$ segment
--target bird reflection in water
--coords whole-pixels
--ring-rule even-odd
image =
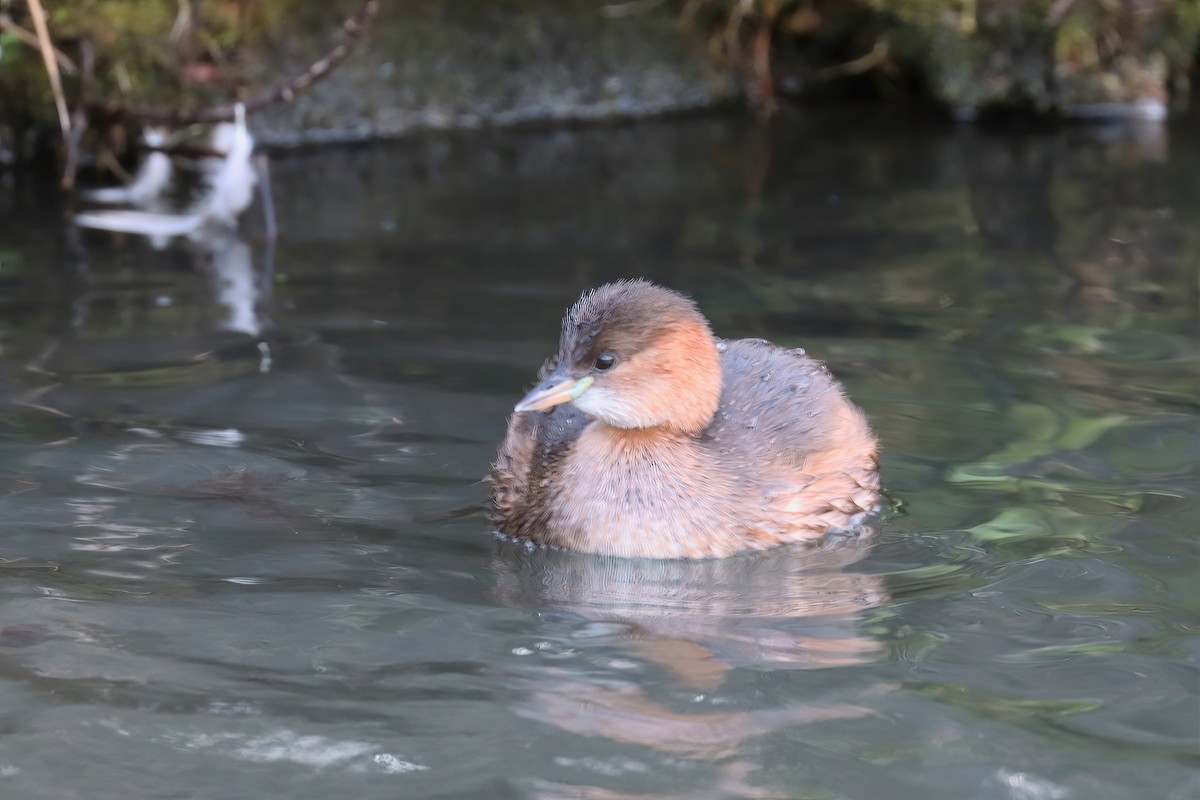
[[[655,683],[696,695],[717,692],[731,672],[740,668],[770,672],[852,666],[881,659],[884,643],[860,631],[864,613],[889,600],[883,576],[852,567],[868,554],[873,536],[869,531],[854,536],[832,537],[817,547],[783,549],[718,560],[639,560],[591,556],[502,543],[494,558],[497,597],[502,603],[580,619],[572,646],[611,656],[615,649],[643,667],[636,681],[621,670],[570,669],[580,662],[556,662],[530,676],[514,713],[552,725],[566,733],[648,748],[670,759],[718,765],[719,777],[701,793],[673,795],[625,794],[598,787],[536,782],[529,795],[536,798],[775,797],[780,794],[751,786],[749,777],[755,767],[744,751],[748,742],[784,729],[871,714],[871,701],[892,688],[880,683],[854,690],[854,703],[832,698],[758,709],[706,703],[702,712],[681,710],[676,703],[647,696],[645,677],[657,670],[664,679]],[[613,663],[611,657],[590,663]]]

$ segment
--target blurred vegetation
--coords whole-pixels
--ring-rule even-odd
[[[488,5],[472,2],[434,13],[428,3],[390,4],[383,41],[392,42],[400,30],[445,39],[461,24],[464,39],[472,16],[485,18],[497,43],[512,39],[513,63],[542,59],[581,82],[594,77],[574,73],[612,69],[604,61],[568,58],[564,52],[587,51],[590,41],[558,41],[555,37],[586,35],[587,26],[555,27],[548,19],[554,15],[588,15],[595,30],[611,21],[629,27],[671,20],[696,37],[715,62],[744,74],[747,99],[764,115],[776,110],[781,97],[862,97],[931,102],[970,117],[994,109],[1088,116],[1109,106],[1149,101],[1160,105],[1188,94],[1200,37],[1200,0],[634,0],[599,0],[589,3]],[[139,117],[138,109],[172,110],[186,122],[189,110],[210,109],[256,94],[288,77],[280,65],[314,65],[348,28],[344,23],[367,4],[362,0],[339,0],[318,4],[296,0],[78,0],[47,7],[49,35],[59,52],[66,105],[86,113],[94,146],[97,134],[119,148],[126,131],[116,122]],[[54,143],[55,106],[31,12],[41,0],[0,0],[0,147],[27,153],[33,142]],[[479,104],[504,95],[503,77],[466,59],[450,64],[436,53],[462,53],[462,47],[392,50],[381,45],[379,69],[396,71],[391,59],[424,58],[431,64],[406,74],[437,76],[450,72],[479,87]],[[533,42],[522,32],[535,23],[551,33]],[[329,99],[327,116],[346,115],[345,107]],[[374,67],[355,74],[358,81],[379,80]],[[436,93],[423,86],[411,86],[414,96]],[[276,100],[285,101],[294,93],[282,90]],[[434,95],[425,104],[440,106]]]
[[[78,62],[79,43],[86,41],[95,49],[96,62],[89,91],[97,98],[122,99],[139,104],[177,103],[219,90],[233,90],[241,83],[247,56],[266,44],[265,33],[281,26],[292,10],[290,1],[254,2],[247,0],[211,0],[183,2],[176,0],[83,0],[70,4],[62,4],[46,11],[55,46]],[[24,0],[0,0],[0,9],[12,23],[0,36],[0,116],[7,119],[36,116],[53,103],[38,52],[23,42],[12,26],[33,30]],[[78,66],[66,73],[68,95],[79,93],[81,76]]]
[[[1168,84],[1183,92],[1200,43],[1200,0],[839,0],[685,0],[680,4],[683,17],[708,33],[710,51],[752,75],[750,98],[764,113],[773,110],[777,93],[822,93],[830,81],[861,75],[884,97],[926,98],[956,108],[978,112],[993,107],[1051,112],[1071,104],[1125,101],[1145,97],[1162,100]]]
[[[231,101],[251,98],[292,75],[264,74],[265,56],[288,50],[288,37],[310,32],[304,39],[310,50],[301,56],[305,65],[319,63],[338,36],[340,23],[347,34],[352,13],[376,4],[370,0],[314,5],[295,0],[81,0],[49,7],[45,12],[62,79],[64,101],[74,110],[79,136],[87,129],[92,143],[121,150],[128,136],[125,120],[179,124],[230,116],[222,111]],[[27,156],[46,144],[53,126],[55,97],[36,35],[36,7],[40,0],[0,0],[0,145],[14,145],[18,156]]]

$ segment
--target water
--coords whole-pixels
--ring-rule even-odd
[[[282,238],[269,253],[252,214],[240,238],[166,249],[104,233],[69,234],[49,181],[0,177],[0,710],[0,795],[6,798],[666,798],[1192,798],[1200,795],[1200,553],[1200,360],[1197,289],[1200,151],[1188,131],[1099,129],[1029,137],[904,127],[884,118],[835,116],[757,130],[740,121],[701,119],[614,129],[438,138],[398,146],[289,154],[272,165]],[[495,544],[480,510],[484,476],[509,410],[556,342],[559,315],[580,290],[619,276],[645,276],[693,293],[722,335],[767,337],[825,358],[868,412],[883,442],[885,481],[898,506],[874,540],[701,563],[627,563]]]

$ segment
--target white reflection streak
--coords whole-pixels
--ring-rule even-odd
[[[76,216],[76,223],[81,226],[146,236],[156,248],[162,248],[171,236],[188,236],[200,256],[209,259],[216,273],[218,302],[230,311],[223,328],[258,337],[263,327],[257,308],[261,292],[255,279],[251,248],[236,235],[237,218],[252,202],[258,174],[253,161],[254,140],[247,127],[244,107],[238,104],[235,123],[216,124],[210,133],[210,145],[214,151],[225,154],[223,158],[204,163],[206,193],[187,211],[178,215],[145,210],[162,195],[171,176],[170,159],[162,152],[153,152],[145,159],[134,184],[128,187],[91,192],[83,196],[101,202],[127,202],[141,207],[135,210],[108,210],[85,212]],[[153,145],[161,145],[165,137],[159,130],[147,130],[146,141]],[[263,352],[262,372],[269,371],[271,361],[269,352]]]
[[[217,447],[225,447],[234,448],[240,446],[246,439],[245,435],[235,428],[213,429],[179,431],[178,435],[180,439],[194,444]]]
[[[141,161],[134,180],[129,185],[97,189],[81,192],[81,197],[86,200],[101,204],[130,204],[145,207],[157,201],[168,188],[173,176],[173,167],[170,157],[160,150],[154,149]],[[151,148],[161,148],[166,142],[165,132],[158,128],[147,128],[143,134],[143,141]]]
[[[216,750],[236,759],[256,763],[270,763],[287,762],[319,769],[342,767],[354,772],[378,771],[388,774],[402,774],[429,770],[427,766],[404,759],[393,753],[381,752],[378,746],[370,742],[354,740],[340,740],[313,734],[299,734],[287,728],[254,735],[232,732],[171,734],[166,737],[171,743],[188,750]]]
[[[1047,780],[1023,772],[1011,772],[1001,768],[996,774],[996,779],[1010,789],[1012,800],[1064,800],[1071,795],[1070,791]]]
[[[261,332],[262,326],[257,309],[259,294],[254,272],[250,247],[230,231],[207,239],[200,246],[210,254],[217,281],[217,301],[229,310],[229,317],[224,326],[229,330],[256,336]]]
[[[156,551],[183,549],[187,544],[166,544],[159,539],[141,539],[146,536],[156,536],[165,532],[185,532],[185,528],[170,527],[166,528],[111,522],[106,519],[115,510],[116,498],[94,498],[90,500],[69,500],[66,505],[74,514],[73,526],[79,528],[93,528],[101,532],[95,535],[76,537],[70,546],[74,550],[88,552]],[[159,561],[169,561],[175,556],[170,552],[161,552],[158,557]],[[152,562],[143,566],[155,566]]]
[[[180,214],[159,213],[143,210],[108,210],[79,213],[75,218],[76,224],[85,227],[156,237],[203,235],[203,229],[210,226],[230,228],[235,226],[238,217],[251,203],[258,177],[253,164],[254,141],[246,125],[244,107],[238,104],[235,124],[224,123],[214,127],[211,138],[214,149],[225,154],[224,158],[206,170],[207,192],[187,211]],[[130,198],[130,203],[146,205]]]

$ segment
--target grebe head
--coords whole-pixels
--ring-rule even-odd
[[[661,428],[680,433],[699,433],[709,425],[717,409],[721,391],[721,357],[708,323],[689,298],[642,280],[626,280],[608,284],[584,294],[563,319],[558,355],[547,364],[551,371],[516,407],[517,412],[532,411],[571,401],[586,414],[611,427],[627,429]]]

